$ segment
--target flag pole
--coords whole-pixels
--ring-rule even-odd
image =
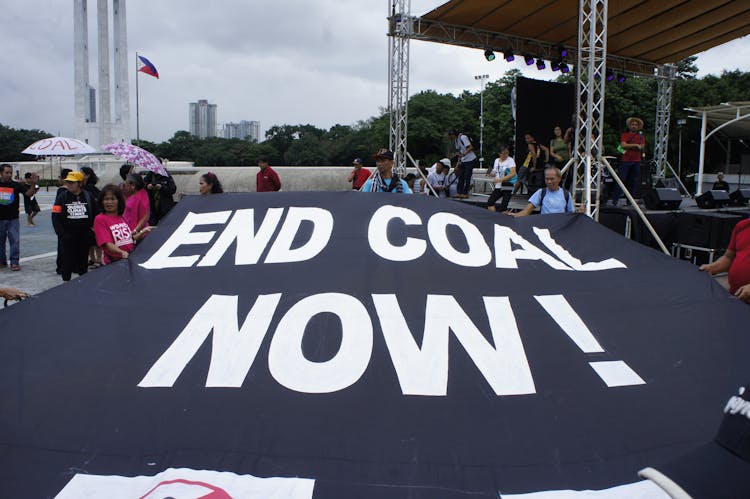
[[[136,52],[135,66],[136,76],[136,145],[140,145],[140,128],[139,123],[140,119],[139,114],[139,94],[138,61],[138,53]]]

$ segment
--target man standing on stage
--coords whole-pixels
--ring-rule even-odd
[[[474,151],[474,148],[468,136],[455,130],[448,131],[448,137],[453,141],[458,153],[459,160],[461,164],[460,175],[458,179],[457,193],[455,197],[465,199],[469,197],[469,192],[471,188],[471,181],[473,170],[478,164],[478,160]]]
[[[712,263],[701,265],[700,270],[708,272],[712,275],[728,271],[729,292],[744,302],[750,304],[750,218],[739,222],[733,230],[728,248],[722,257]]]
[[[645,139],[642,132],[643,126],[643,122],[640,118],[632,117],[626,120],[628,130],[621,134],[619,150],[622,154],[619,166],[619,176],[625,186],[633,197],[635,197],[641,174],[641,160],[643,152],[645,148]],[[619,198],[623,193],[618,184],[613,197],[613,204],[617,205]]]

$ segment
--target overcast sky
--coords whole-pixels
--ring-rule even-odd
[[[218,122],[258,120],[263,131],[275,124],[309,123],[324,129],[336,124],[352,124],[379,114],[379,109],[387,105],[387,0],[127,0],[127,12],[132,128],[135,137],[135,51],[151,60],[160,72],[160,80],[140,75],[141,138],[158,142],[170,138],[176,130],[188,130],[188,103],[203,99],[218,105]],[[4,68],[0,84],[0,123],[16,128],[33,128],[67,136],[73,135],[73,2],[69,0],[0,0],[0,67]],[[492,63],[486,62],[481,51],[412,40],[410,48],[410,95],[425,89],[456,93],[466,89],[480,89],[473,75],[488,74],[493,81],[512,68],[527,70],[522,61],[507,63],[500,57]],[[697,62],[701,76],[734,69],[750,71],[750,37],[746,37],[701,54]],[[90,69],[92,86],[97,87],[95,22],[97,1],[89,0]],[[412,14],[421,15],[444,3],[440,0],[412,0]],[[527,76],[552,80],[552,72],[532,70]]]

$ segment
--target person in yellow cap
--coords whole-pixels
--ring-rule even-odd
[[[645,139],[642,131],[643,127],[643,121],[639,118],[635,117],[631,117],[626,120],[626,125],[628,130],[622,133],[620,139],[620,144],[618,149],[622,154],[619,165],[619,176],[625,186],[634,198],[636,195],[636,189],[640,181],[641,171],[641,160],[645,146]],[[619,198],[623,193],[618,184],[613,195],[613,204],[617,205]]]
[[[88,251],[96,208],[95,201],[89,192],[83,189],[84,174],[80,172],[69,172],[63,180],[65,190],[59,192],[52,208],[52,223],[60,241],[59,249],[60,253],[60,269],[63,281],[69,281],[74,272],[80,275],[86,273],[88,266]]]

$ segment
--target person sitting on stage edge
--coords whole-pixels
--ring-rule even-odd
[[[572,197],[569,192],[559,186],[562,179],[560,170],[557,167],[552,166],[545,168],[545,181],[546,187],[538,190],[529,198],[529,202],[523,210],[517,213],[506,213],[509,215],[516,217],[526,216],[531,214],[535,208],[540,208],[542,215],[556,213],[570,213],[574,212],[573,202]]]
[[[724,180],[724,176],[723,172],[719,172],[718,174],[717,172],[717,178],[716,182],[712,185],[712,190],[720,190],[727,191],[727,193],[730,189],[729,184],[725,181]]]
[[[374,156],[376,160],[377,170],[365,183],[360,192],[392,192],[412,194],[412,192],[405,180],[401,179],[397,174],[393,172],[394,164],[394,156],[392,151],[382,148]]]
[[[434,166],[435,171],[429,173],[427,177],[427,181],[439,198],[445,198],[447,195],[446,176],[450,169],[450,161],[446,159],[444,164],[443,160],[436,162]],[[427,187],[427,193],[432,196],[432,191]]]
[[[509,147],[503,144],[499,148],[498,158],[495,159],[492,170],[488,173],[487,177],[494,177],[494,189],[488,200],[487,205],[488,210],[492,211],[496,211],[495,203],[502,197],[500,211],[505,211],[512,196],[512,189],[517,181],[516,166],[514,159],[509,156]],[[502,186],[511,187],[511,189],[503,189]]]
[[[750,304],[750,218],[738,223],[733,230],[729,245],[724,255],[714,262],[702,265],[699,270],[705,271],[712,275],[728,271],[729,292],[744,302]]]

